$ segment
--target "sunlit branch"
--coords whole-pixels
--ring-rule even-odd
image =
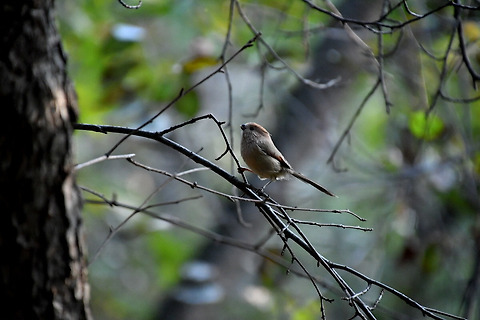
[[[80,164],[75,165],[74,169],[78,171],[79,170],[91,165],[99,163],[108,160],[124,159],[131,158],[135,156],[135,154],[126,154],[124,155],[120,155],[108,156],[104,155],[88,161]]]

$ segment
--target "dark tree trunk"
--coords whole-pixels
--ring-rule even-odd
[[[73,174],[72,155],[72,124],[76,118],[76,98],[71,84],[66,75],[66,60],[54,19],[54,1],[26,1],[10,0],[0,3],[0,24],[2,32],[0,47],[0,103],[3,121],[0,126],[0,282],[1,319],[90,319],[88,305],[88,288],[83,241],[81,236],[80,199]]]

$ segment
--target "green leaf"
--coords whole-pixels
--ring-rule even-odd
[[[424,112],[418,111],[413,113],[410,117],[409,122],[409,127],[412,134],[416,137],[420,139],[424,139],[428,141],[434,140],[440,136],[444,129],[444,122],[437,116],[432,114],[427,116]]]
[[[320,312],[321,308],[319,301],[320,300],[313,300],[308,303],[302,307],[298,308],[295,312],[292,318],[294,320],[309,320],[318,319],[318,316]]]
[[[183,114],[186,118],[190,118],[196,116],[199,110],[199,100],[197,94],[193,91],[182,97],[176,104],[176,108],[179,113]]]
[[[190,59],[184,63],[183,64],[183,72],[187,74],[191,74],[205,68],[217,65],[219,61],[218,58],[210,56],[197,56],[191,59]]]

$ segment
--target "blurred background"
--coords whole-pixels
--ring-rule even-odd
[[[383,52],[383,58],[375,60],[333,18],[311,8],[306,1],[240,1],[236,7],[229,1],[207,0],[145,1],[138,10],[128,10],[115,1],[81,0],[58,2],[58,19],[80,105],[80,122],[135,128],[147,121],[184,90],[203,79],[221,64],[222,51],[226,60],[255,35],[252,29],[263,32],[261,40],[239,54],[226,68],[186,95],[144,129],[157,132],[197,116],[212,113],[224,126],[228,139],[239,158],[240,124],[255,120],[269,130],[277,146],[294,168],[337,194],[339,199],[330,199],[297,180],[275,182],[266,189],[273,198],[285,205],[329,209],[349,209],[368,220],[364,223],[346,214],[291,212],[298,219],[374,228],[370,231],[310,226],[301,227],[319,252],[332,261],[349,266],[400,291],[428,307],[474,319],[480,319],[480,203],[479,196],[480,156],[480,104],[469,73],[462,61],[452,7],[447,7],[414,22],[394,28],[349,24],[375,55]],[[94,203],[99,198],[86,191],[83,215],[90,262],[91,306],[96,319],[320,319],[320,300],[309,280],[295,275],[256,254],[219,243],[181,227],[137,213],[102,247],[110,232],[132,214],[133,210]],[[78,172],[79,185],[131,206],[161,204],[150,211],[251,244],[268,239],[262,248],[279,256],[283,243],[274,235],[269,238],[270,226],[251,203],[238,204],[136,167],[123,160],[113,160],[86,167]],[[214,121],[202,120],[166,135],[239,177],[233,158],[227,155],[217,162],[226,145]],[[135,161],[173,173],[200,167],[189,159],[154,141],[130,136],[113,154],[136,153]],[[371,22],[388,12],[385,23],[398,24],[414,17],[402,5],[391,11],[397,1],[332,1],[344,17]],[[331,279],[298,247],[297,256],[322,283],[322,293],[336,301],[326,305],[327,319],[348,319],[354,314]],[[78,164],[103,155],[123,136],[77,131],[75,138]],[[461,14],[466,53],[473,68],[480,73],[480,25],[477,12],[462,9]],[[423,319],[421,312],[386,292],[374,312],[379,319]],[[229,183],[209,171],[196,171],[183,178],[225,193],[236,194]],[[443,1],[417,1],[409,9],[422,15],[440,6]],[[366,289],[366,284],[342,273],[356,291]],[[364,298],[374,304],[380,292],[375,287]],[[249,182],[259,187],[265,183],[246,172]],[[382,63],[383,81],[378,87],[378,60]],[[318,90],[307,82],[334,84]],[[239,206],[246,224],[238,221]],[[367,28],[386,32],[381,37]],[[282,258],[288,266],[291,260],[287,253]],[[331,11],[324,1],[316,4]]]

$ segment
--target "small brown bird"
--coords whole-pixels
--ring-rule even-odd
[[[242,157],[252,172],[256,174],[262,179],[278,180],[285,179],[292,175],[304,182],[309,184],[326,194],[335,197],[337,196],[325,188],[292,169],[290,165],[274,144],[268,131],[257,123],[250,122],[241,125],[242,132],[241,153]]]

